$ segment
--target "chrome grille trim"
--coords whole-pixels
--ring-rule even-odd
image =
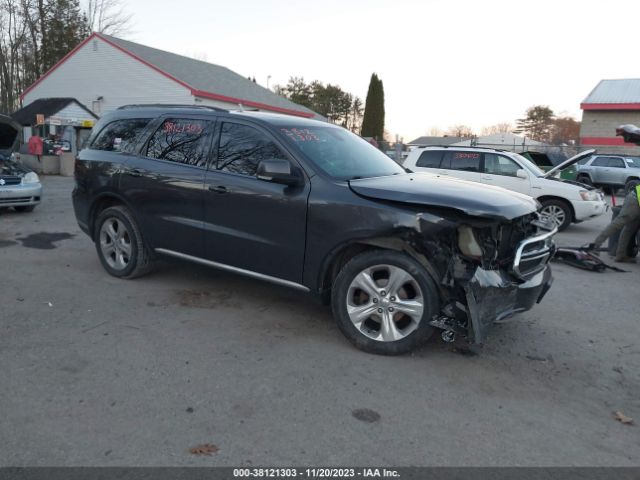
[[[554,229],[543,234],[528,238],[522,241],[519,245],[517,249],[512,269],[515,276],[523,280],[527,279],[543,270],[551,258],[554,252],[553,243],[549,244],[548,240],[557,233],[558,229]],[[542,242],[543,246],[540,248],[524,251],[527,247],[538,242]],[[534,268],[526,268],[521,264],[538,261]]]

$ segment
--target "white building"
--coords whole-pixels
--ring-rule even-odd
[[[94,33],[79,45],[32,85],[23,92],[21,98],[25,107],[37,99],[63,97],[75,98],[98,116],[127,104],[161,103],[210,105],[228,109],[238,109],[241,104],[243,108],[269,111],[310,118],[324,119],[316,113],[275,94],[271,91],[224,67],[182,56],[102,34]]]

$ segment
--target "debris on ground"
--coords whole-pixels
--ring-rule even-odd
[[[625,425],[633,425],[634,421],[633,422],[633,418],[627,416],[620,411],[615,411],[613,415],[614,415],[615,420],[616,420]]]
[[[380,414],[373,410],[364,408],[365,409],[357,409],[352,411],[353,417],[361,421],[368,423],[374,423],[380,420],[381,417]]]
[[[196,455],[203,455],[210,456],[215,453],[220,449],[216,445],[210,444],[203,444],[189,449],[189,453]]]
[[[609,265],[602,260],[592,251],[587,249],[587,247],[559,247],[556,252],[552,260],[555,262],[563,263],[578,268],[590,271],[603,272],[608,269],[618,272],[626,272],[626,271],[613,266]]]

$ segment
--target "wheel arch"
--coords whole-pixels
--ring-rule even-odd
[[[125,206],[131,211],[131,215],[135,216],[131,207],[127,201],[120,195],[114,192],[107,191],[97,195],[91,204],[89,212],[89,230],[91,239],[95,241],[95,222],[100,213],[107,208],[120,205]]]
[[[572,222],[576,222],[575,210],[572,202],[562,197],[551,195],[542,195],[536,199],[541,203],[548,200],[553,200],[561,202],[565,204],[569,207],[571,214],[571,218]]]
[[[440,284],[440,279],[436,269],[426,256],[418,252],[406,241],[401,238],[395,237],[374,237],[367,239],[359,239],[340,246],[332,251],[327,257],[320,272],[319,285],[320,292],[323,303],[329,304],[332,286],[338,274],[344,265],[357,255],[367,251],[378,250],[390,250],[405,253],[422,265],[432,279],[443,297],[445,293]]]

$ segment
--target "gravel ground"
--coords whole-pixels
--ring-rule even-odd
[[[435,338],[412,355],[391,358],[368,355],[354,349],[340,334],[328,310],[309,295],[190,264],[166,261],[151,275],[130,282],[109,277],[100,266],[93,244],[77,227],[70,202],[72,178],[44,177],[45,202],[30,214],[0,213],[0,306],[0,466],[341,465],[412,466],[639,466],[640,445],[637,425],[623,425],[612,416],[618,410],[640,422],[640,323],[638,289],[640,265],[624,266],[628,273],[591,273],[555,264],[555,284],[542,304],[511,322],[496,327],[485,346],[469,348],[460,342],[450,346]],[[588,243],[609,220],[608,216],[573,226],[557,238],[560,246]],[[188,449],[207,442],[220,449],[212,456],[193,456]]]

